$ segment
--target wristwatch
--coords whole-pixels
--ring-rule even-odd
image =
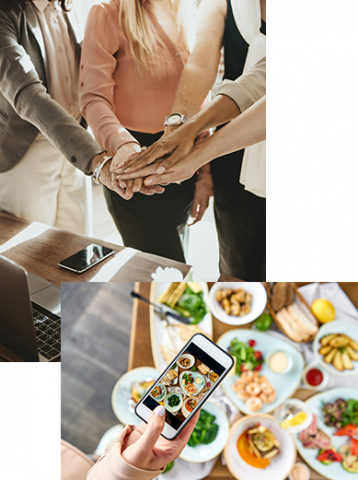
[[[108,161],[112,160],[113,157],[109,156],[104,156],[102,160],[103,161],[98,162],[98,163],[94,170],[92,178],[93,178],[93,181],[97,184],[101,184],[101,182],[99,180],[100,173],[104,166]]]
[[[168,116],[165,119],[164,125],[167,126],[177,126],[181,125],[187,120],[185,116],[180,113],[173,113]]]

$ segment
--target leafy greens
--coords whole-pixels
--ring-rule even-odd
[[[212,443],[215,439],[218,433],[219,425],[215,423],[216,417],[213,415],[202,409],[200,415],[199,419],[193,431],[187,446],[194,447],[201,444],[208,444]]]

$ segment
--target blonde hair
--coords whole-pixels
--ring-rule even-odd
[[[119,25],[121,29],[124,26],[131,53],[136,61],[140,72],[143,73],[143,68],[152,73],[151,63],[151,59],[158,54],[158,47],[154,32],[153,26],[148,13],[144,7],[143,0],[120,0],[119,15]],[[192,31],[188,24],[193,21],[194,15],[191,11],[193,6],[192,0],[170,0],[177,13],[176,17],[176,21],[178,28],[178,34],[182,33],[185,42],[189,50],[191,49],[191,43],[190,39]]]

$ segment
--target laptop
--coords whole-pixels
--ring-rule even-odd
[[[0,344],[15,353],[25,361],[30,362],[45,362],[59,360],[61,353],[61,320],[60,316],[61,304],[61,289],[49,282],[31,273],[27,273],[21,266],[0,255]]]

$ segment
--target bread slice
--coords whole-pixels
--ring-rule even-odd
[[[307,339],[297,331],[296,330],[292,325],[294,322],[294,320],[288,312],[286,308],[285,307],[280,310],[280,311],[276,313],[276,316],[279,321],[281,325],[281,326],[288,337],[292,340],[299,343],[304,341]]]
[[[276,282],[273,287],[272,294],[270,301],[272,307],[277,313],[282,307],[286,306],[291,303],[294,299],[295,294],[294,287],[292,282]]]
[[[318,329],[317,325],[308,317],[307,308],[306,313],[302,307],[302,303],[300,306],[298,303],[294,302],[287,307],[288,312],[294,319],[298,325],[301,332],[304,334],[309,336],[317,334]]]

